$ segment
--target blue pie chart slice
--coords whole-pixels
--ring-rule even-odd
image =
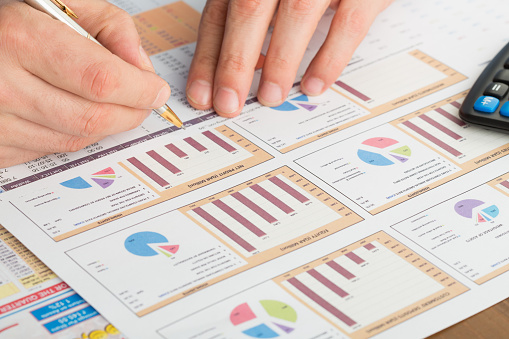
[[[493,205],[489,207],[482,210],[483,213],[492,218],[492,219],[497,217],[499,214],[499,210],[497,206],[495,205]]]
[[[151,256],[155,256],[160,254],[150,247],[149,244],[154,244],[167,243],[168,239],[164,236],[155,232],[145,231],[133,234],[126,239],[124,245],[127,251],[135,255],[147,257]]]
[[[371,165],[380,166],[387,166],[392,165],[395,163],[384,156],[378,153],[371,152],[363,150],[358,150],[358,156],[362,161]]]
[[[298,107],[294,105],[287,101],[286,101],[281,105],[276,107],[272,107],[272,109],[279,111],[294,111],[299,109]]]
[[[75,178],[61,183],[59,184],[63,186],[72,189],[85,189],[93,187],[86,181],[81,177],[77,177]]]
[[[261,324],[259,325],[251,328],[247,330],[243,331],[243,333],[251,337],[256,338],[274,338],[279,337],[279,334],[266,325],[265,324]]]

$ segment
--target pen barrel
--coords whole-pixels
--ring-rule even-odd
[[[54,3],[50,0],[25,0],[23,1],[32,7],[49,15],[53,18],[64,23],[71,28],[77,32],[81,35],[96,43],[100,45],[100,43],[85,30]]]

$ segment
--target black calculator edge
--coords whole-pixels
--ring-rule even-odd
[[[477,112],[473,109],[474,104],[479,96],[483,95],[486,85],[490,83],[500,69],[504,69],[504,64],[509,55],[509,42],[494,58],[484,70],[481,74],[478,79],[470,90],[460,108],[459,114],[461,118],[467,122],[498,130],[504,130],[509,133],[509,118],[501,117],[497,119],[493,119],[485,114]],[[487,81],[484,79],[490,79]]]

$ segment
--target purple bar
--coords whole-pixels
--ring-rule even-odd
[[[508,189],[509,189],[509,181],[504,181],[500,183],[501,185]]]
[[[250,231],[259,237],[263,237],[267,234],[261,230],[256,226],[237,212],[230,207],[222,201],[220,200],[216,200],[212,202],[212,203],[237,221]]]
[[[170,133],[174,131],[170,128],[165,128],[165,129],[155,132],[149,135],[152,138],[156,138]]]
[[[152,151],[147,152],[147,154],[160,164],[170,171],[174,174],[180,173],[182,171],[168,161],[159,154],[156,152],[152,150]]]
[[[451,102],[450,104],[459,109],[460,109],[461,105],[461,104],[455,101]]]
[[[456,124],[462,127],[466,125],[466,123],[457,117],[453,115],[441,108],[436,108],[435,111]]]
[[[232,198],[233,197],[250,209],[265,220],[270,223],[278,222],[276,218],[275,218],[249,199],[245,197],[245,196],[238,192],[232,194]]]
[[[176,146],[173,144],[169,144],[165,146],[166,148],[180,158],[188,157],[187,156],[187,154],[181,150]]]
[[[192,138],[190,137],[186,138],[183,140],[200,152],[206,151],[208,149],[206,148],[198,142]]]
[[[93,158],[89,157],[85,157],[68,163],[66,163],[66,166],[71,169],[85,164],[90,162],[94,160]]]
[[[292,213],[295,211],[279,199],[263,188],[257,184],[251,186],[251,190],[252,189],[263,197],[268,200],[283,211],[284,212],[288,214]]]
[[[96,153],[90,155],[94,160],[102,158],[115,153],[125,148],[123,148],[123,147],[119,145],[120,146],[113,147],[100,152]]]
[[[169,183],[154,172],[136,158],[132,157],[132,158],[127,159],[131,164],[137,168],[146,175],[162,187],[169,185]]]
[[[191,126],[196,125],[204,121],[203,120],[200,116],[199,118],[196,118],[185,122],[186,126]]]
[[[343,298],[349,295],[346,291],[343,290],[324,276],[314,269],[310,269],[312,270],[307,271],[307,273],[331,290],[338,295]]]
[[[251,245],[223,224],[208,213],[200,207],[198,207],[192,210],[221,232],[247,251],[250,252],[257,250]]]
[[[202,133],[204,135],[218,145],[230,153],[236,151],[236,149],[232,146],[216,135],[210,131],[207,131]]]
[[[125,143],[121,144],[122,147],[127,148],[137,145],[152,139],[149,135],[145,135],[145,136],[129,141]]]
[[[344,323],[349,326],[353,326],[357,323],[325,300],[297,279],[295,278],[289,278],[288,282],[316,303],[326,310],[332,314],[337,318]]]
[[[6,184],[2,186],[5,191],[7,191],[12,190],[31,183],[39,180],[38,178],[34,176],[30,176],[20,180],[16,181],[15,182]]]
[[[65,165],[61,165],[57,167],[40,173],[37,173],[34,175],[40,179],[42,179],[60,173],[68,169],[69,168]]]
[[[336,262],[332,260],[332,261],[327,262],[326,264],[333,269],[338,273],[347,279],[350,280],[356,277],[355,276],[355,275],[351,273]]]
[[[411,122],[407,121],[403,123],[403,124],[414,131],[430,141],[443,149],[451,154],[455,156],[459,156],[463,154],[461,153],[455,149],[444,142],[433,136],[419,127],[415,125]]]
[[[431,125],[443,132],[451,137],[456,140],[458,140],[462,139],[462,137],[446,127],[431,118],[430,117],[423,114],[418,117],[420,118]]]
[[[354,253],[352,252],[350,252],[346,254],[346,258],[347,257],[353,261],[357,264],[361,264],[365,262],[364,260]]]
[[[277,177],[273,177],[268,180],[270,181],[277,186],[282,189],[287,193],[302,203],[309,201],[309,199],[303,195],[283,181]]]
[[[365,245],[364,244],[364,248],[366,248],[368,250],[372,250],[376,248],[373,244],[369,243]]]
[[[370,101],[371,99],[365,95],[341,81],[336,81],[336,85],[337,85],[347,91],[364,101]]]

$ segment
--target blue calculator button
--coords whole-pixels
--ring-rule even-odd
[[[502,107],[500,111],[500,115],[507,117],[509,117],[509,102],[506,102]]]
[[[474,109],[477,111],[485,113],[494,113],[497,109],[500,103],[500,102],[497,98],[489,96],[482,96],[477,99],[477,100],[474,105]]]

